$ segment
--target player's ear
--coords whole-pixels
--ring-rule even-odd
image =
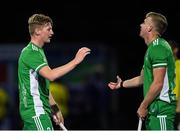
[[[41,32],[40,28],[36,28],[35,31],[35,35],[40,35],[40,30]]]
[[[153,26],[151,24],[148,28],[148,32],[152,31],[153,30]]]

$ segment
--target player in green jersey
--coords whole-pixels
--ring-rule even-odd
[[[138,116],[142,119],[145,119],[146,130],[173,130],[174,126],[174,122],[176,107],[176,97],[173,91],[175,86],[174,82],[175,76],[175,63],[172,51],[170,46],[167,41],[160,37],[166,30],[168,24],[166,18],[162,14],[154,12],[147,13],[143,23],[139,26],[141,27],[140,35],[144,40],[148,47],[144,59],[144,64],[141,72],[139,76],[124,81],[117,75],[117,82],[111,82],[107,85],[112,89],[116,89],[124,87],[124,88],[137,87],[143,84],[144,98],[137,111]]]
[[[28,21],[29,27],[29,31],[31,39],[27,45],[22,51],[19,58],[18,65],[18,78],[19,86],[20,110],[20,114],[22,119],[24,123],[24,130],[53,130],[52,123],[50,119],[51,115],[53,116],[53,120],[58,124],[63,123],[64,122],[63,117],[52,96],[49,90],[49,81],[53,81],[69,72],[82,62],[86,55],[90,53],[90,49],[86,47],[83,47],[78,50],[74,59],[68,63],[62,66],[52,69],[48,65],[46,57],[43,50],[44,43],[50,43],[50,40],[54,33],[52,29],[53,22],[50,17],[43,14],[35,14],[30,17]]]

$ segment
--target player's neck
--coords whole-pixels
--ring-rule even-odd
[[[149,35],[145,40],[145,42],[148,46],[151,42],[152,44],[152,40],[153,41],[159,37],[159,35],[155,34],[151,34],[153,35]]]
[[[37,46],[41,48],[44,46],[44,42],[43,42],[40,40],[36,38],[31,37],[31,42]]]

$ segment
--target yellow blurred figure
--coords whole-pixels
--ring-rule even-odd
[[[8,96],[5,90],[1,88],[0,89],[0,120],[1,120],[6,116],[7,112]]]
[[[170,40],[168,41],[172,49],[173,54],[175,61],[175,68],[176,66],[175,70],[177,70],[175,72],[176,76],[175,83],[176,85],[174,89],[174,93],[175,93],[178,100],[180,89],[180,59],[178,58],[179,46],[177,42],[172,40]]]
[[[50,85],[50,90],[53,96],[53,97],[61,110],[61,111],[63,115],[64,116],[66,117],[68,113],[68,104],[69,92],[66,86],[60,83],[56,82],[51,82]]]
[[[180,60],[176,60],[176,64],[175,62],[176,66],[176,86],[174,90],[175,93],[178,99],[179,96],[180,88]]]
[[[175,61],[176,71],[175,70],[176,76],[175,83],[176,85],[174,89],[174,93],[176,94],[177,100],[176,115],[174,123],[175,123],[175,130],[180,130],[180,66],[179,51],[179,45],[176,41],[170,40],[169,43],[172,49]]]

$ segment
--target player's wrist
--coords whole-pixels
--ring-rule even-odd
[[[52,115],[54,115],[58,113],[60,111],[58,105],[56,104],[54,104],[49,107],[51,107],[51,111]]]
[[[77,59],[78,58],[74,58],[72,61],[73,65],[76,66],[80,63]]]
[[[124,82],[123,79],[120,84],[120,88],[126,88],[123,86]]]

